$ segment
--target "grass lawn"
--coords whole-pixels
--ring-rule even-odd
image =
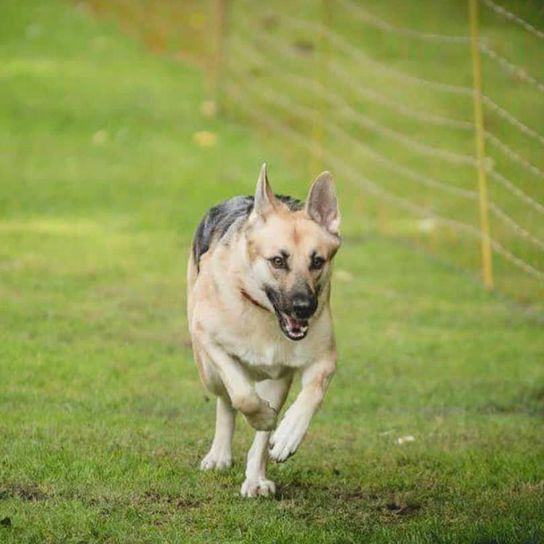
[[[345,243],[339,255],[333,302],[340,354],[339,370],[323,406],[297,456],[269,472],[280,488],[277,500],[244,500],[238,496],[251,431],[241,417],[235,441],[236,466],[224,473],[200,473],[196,466],[211,442],[214,404],[201,385],[191,356],[184,312],[184,266],[192,231],[205,209],[228,195],[251,192],[262,160],[267,158],[276,190],[305,196],[307,169],[288,163],[280,152],[241,124],[203,118],[199,111],[204,81],[198,69],[152,56],[109,24],[96,22],[84,9],[60,2],[3,1],[0,30],[0,543],[274,542],[449,543],[536,543],[544,541],[544,338],[541,318],[482,290],[477,282],[427,255],[365,229],[350,205],[345,207]],[[198,146],[192,136],[203,129],[217,134],[216,146]],[[339,180],[341,199],[349,203],[357,196]],[[415,438],[399,445],[399,437]]]

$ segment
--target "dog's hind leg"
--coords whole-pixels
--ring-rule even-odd
[[[273,481],[267,479],[266,474],[266,469],[270,432],[264,431],[257,431],[252,445],[248,453],[246,471],[246,478],[241,488],[241,496],[248,497],[267,496],[275,494],[275,485]],[[273,380],[265,380],[256,384],[256,390],[261,397],[269,402],[272,407],[278,412],[281,410],[290,387],[292,380],[292,374],[279,379]]]
[[[215,435],[210,450],[201,463],[200,468],[203,470],[210,470],[214,469],[219,470],[229,468],[232,464],[232,440],[235,422],[235,411],[231,404],[229,399],[218,395],[216,410],[216,422]]]

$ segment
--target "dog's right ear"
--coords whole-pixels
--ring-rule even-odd
[[[274,209],[276,205],[276,199],[273,193],[268,180],[266,163],[263,163],[259,175],[256,187],[253,212],[256,215],[263,217]]]
[[[340,215],[334,182],[331,173],[326,171],[320,174],[311,186],[308,196],[306,206],[306,211],[311,218],[332,234],[339,235]]]

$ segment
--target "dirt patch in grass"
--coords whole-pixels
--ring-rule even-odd
[[[515,397],[501,401],[499,400],[488,403],[483,407],[482,411],[486,413],[497,414],[519,414],[534,417],[544,417],[544,384],[535,384],[535,385],[521,389]]]
[[[16,498],[30,502],[47,500],[52,497],[52,492],[47,491],[35,484],[31,483],[5,483],[0,485],[0,500],[6,500]]]
[[[185,510],[199,507],[204,503],[211,500],[213,497],[196,497],[176,495],[176,494],[163,493],[156,491],[148,491],[136,499],[136,502],[143,504],[149,503],[150,504],[163,505],[173,509]]]
[[[416,516],[423,506],[413,499],[410,493],[395,494],[379,493],[367,489],[355,487],[342,488],[337,486],[323,486],[319,484],[297,482],[280,488],[275,499],[282,502],[282,509],[288,511],[293,517],[301,518],[318,523],[320,519],[331,519],[331,515],[340,523],[357,525],[369,520],[378,520],[382,523],[392,523]]]

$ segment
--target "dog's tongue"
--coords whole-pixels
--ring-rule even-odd
[[[288,325],[290,329],[298,328],[301,326],[301,322],[298,320],[289,316],[286,316],[286,320]]]
[[[303,320],[299,320],[285,314],[284,316],[287,327],[291,333],[296,335],[305,333],[307,328],[307,321]]]

